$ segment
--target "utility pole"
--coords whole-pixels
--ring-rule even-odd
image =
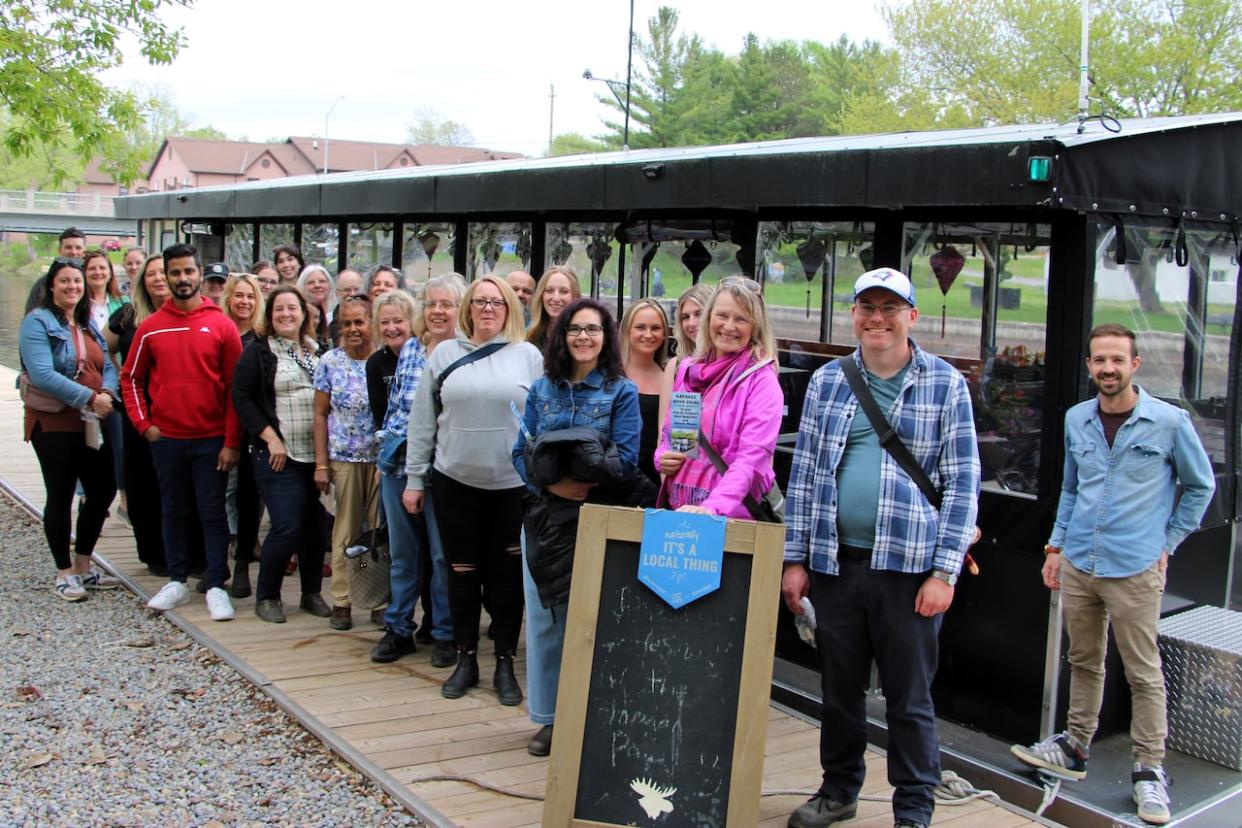
[[[551,157],[553,151],[554,121],[554,111],[555,89],[554,84],[550,84],[550,92],[549,97],[550,101],[549,108],[549,123],[547,156]]]

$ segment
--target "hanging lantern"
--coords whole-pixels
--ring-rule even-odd
[[[611,244],[606,236],[596,236],[586,248],[587,255],[592,264],[592,276],[594,280],[599,278],[606,263],[613,253]]]
[[[929,258],[929,263],[943,296],[947,296],[949,290],[964,265],[964,257],[953,245],[948,245],[934,252]],[[947,302],[942,302],[942,316],[941,337],[945,339],[947,320]]]
[[[796,254],[804,269],[804,275],[807,281],[806,302],[806,315],[809,319],[811,304],[812,292],[810,284],[826,260],[828,248],[825,242],[821,239],[812,236],[796,248]]]
[[[681,258],[682,263],[692,275],[692,283],[697,284],[701,273],[712,263],[713,258],[710,252],[700,240],[694,240],[686,245],[686,249]]]

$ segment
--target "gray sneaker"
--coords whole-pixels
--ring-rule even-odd
[[[55,580],[55,589],[59,597],[68,602],[78,602],[87,599],[87,592],[83,585],[81,576],[76,574],[58,575]]]
[[[1069,733],[1063,732],[1030,746],[1011,745],[1011,753],[1022,762],[1058,777],[1075,781],[1085,778],[1087,757],[1084,752],[1075,747]]]
[[[91,563],[89,570],[80,576],[84,587],[91,590],[107,590],[116,589],[120,584],[118,579]]]
[[[1132,774],[1133,798],[1136,804],[1139,818],[1146,823],[1161,825],[1170,821],[1169,797],[1167,791],[1168,780],[1162,768],[1158,766],[1147,766],[1136,763]]]
[[[787,828],[824,828],[838,822],[851,819],[857,814],[857,802],[841,803],[823,794],[817,794],[793,812],[787,823]]]

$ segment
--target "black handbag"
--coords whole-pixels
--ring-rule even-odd
[[[748,491],[743,500],[743,504],[756,521],[784,524],[785,499],[779,486],[774,479],[772,486],[759,502]],[[728,471],[728,465],[716,451],[704,434],[700,431],[699,444],[718,473],[723,476]]]

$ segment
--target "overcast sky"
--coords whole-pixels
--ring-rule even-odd
[[[186,27],[189,44],[171,67],[149,67],[133,50],[124,67],[108,74],[105,81],[119,85],[131,80],[168,87],[176,104],[197,126],[211,125],[233,136],[254,140],[324,134],[326,114],[340,95],[328,127],[329,138],[398,142],[404,140],[406,126],[424,109],[467,125],[480,146],[540,156],[546,150],[549,127],[549,84],[555,85],[554,132],[599,135],[607,109],[594,98],[608,87],[581,78],[587,67],[598,77],[625,79],[627,0],[422,2],[407,0],[352,0],[342,3],[261,2],[257,0],[198,0],[194,8],[164,13],[168,21]],[[854,39],[887,40],[885,25],[871,0],[812,2],[805,0],[765,0],[755,4],[722,3],[717,0],[677,0],[682,32],[695,33],[727,54],[737,54],[747,31],[766,39],[833,41],[843,33]],[[645,33],[647,20],[662,4],[657,0],[635,0],[635,31]]]

